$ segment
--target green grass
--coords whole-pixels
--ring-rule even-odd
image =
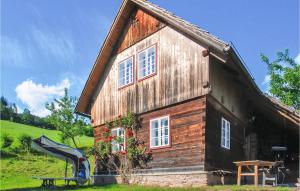
[[[97,186],[93,186],[87,185],[79,187],[75,187],[74,185],[69,187],[59,186],[55,188],[55,190],[62,190],[91,191],[143,191],[287,191],[294,190],[296,191],[296,189],[284,188],[276,187],[278,188],[270,187],[265,187],[243,186],[206,186],[194,188],[181,188],[159,187],[148,186],[128,185],[123,185],[111,184],[113,185]],[[30,187],[30,186],[26,188],[12,189],[8,189],[10,190],[21,191],[27,191],[54,190],[54,189],[48,189],[37,187]]]
[[[33,138],[37,138],[41,136],[42,135],[44,135],[55,141],[60,142],[60,138],[59,133],[61,132],[54,130],[49,130],[21,124],[3,120],[0,120],[0,130],[1,128],[0,138],[4,133],[8,134],[14,138],[13,148],[18,146],[18,139],[22,134],[26,134],[32,136]],[[76,140],[80,148],[81,147],[87,147],[93,145],[93,138],[91,137],[83,136],[81,137],[77,137]]]

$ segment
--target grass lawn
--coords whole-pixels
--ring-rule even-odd
[[[96,186],[87,186],[89,185],[78,187],[72,186],[68,188],[61,186],[54,189],[45,189],[38,187],[31,187],[15,189],[10,189],[8,190],[22,191],[26,191],[55,190],[63,190],[90,191],[232,191],[286,191],[292,190],[294,189],[284,188],[277,187],[279,188],[268,187],[264,187],[242,186],[206,186],[195,188],[177,188],[155,187],[148,186],[128,185],[122,185],[112,184],[114,185]]]

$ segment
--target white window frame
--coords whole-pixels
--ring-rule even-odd
[[[156,44],[155,44],[142,51],[138,53],[137,59],[138,71],[138,80],[141,80],[146,78],[156,73],[157,67],[157,48]],[[152,49],[154,49],[154,57],[151,56],[153,55],[149,55],[149,51]],[[141,58],[139,58],[143,55],[141,54],[145,54],[144,64],[142,61],[141,63]],[[151,63],[152,61],[153,63],[153,64]]]
[[[221,147],[225,148],[226,149],[230,149],[230,122],[224,118],[222,116],[221,125]]]
[[[121,136],[120,135],[120,130],[122,129],[124,134],[120,137],[123,137],[124,141],[123,146],[120,145],[120,143],[118,143],[114,140],[112,140],[111,145],[112,152],[120,152],[125,151],[125,145],[126,147],[125,142],[126,144],[125,137],[125,128],[121,127],[116,127],[118,128],[114,128],[111,130],[111,134],[113,135],[113,131],[117,131],[116,136],[117,137]],[[118,148],[118,150],[113,150],[114,146],[117,146]]]
[[[130,57],[120,62],[118,66],[118,84],[119,88],[121,88],[128,85],[133,83],[134,77],[134,61],[133,56]],[[124,76],[121,76],[121,65],[124,65]],[[131,62],[131,68],[129,67],[128,69],[127,65],[130,60]],[[121,83],[121,78],[125,79],[124,80],[124,84]]]
[[[170,136],[170,123],[169,116],[164,116],[156,118],[150,120],[150,141],[150,148],[157,148],[170,146],[170,141],[171,143]],[[168,127],[167,125],[168,131],[168,144],[165,144],[164,139],[166,138],[165,131],[165,127],[162,127],[161,125],[161,121],[165,119],[167,119],[168,123]],[[153,121],[158,121],[158,137],[154,137],[152,129],[153,129],[152,124]],[[158,140],[158,145],[153,145],[153,139],[154,139],[157,138]]]

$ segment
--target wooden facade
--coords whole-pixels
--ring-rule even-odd
[[[173,104],[207,94],[209,89],[204,85],[208,83],[208,57],[203,57],[202,54],[204,47],[170,27],[166,26],[139,42],[116,55],[111,58],[101,79],[97,88],[92,106],[92,118],[94,126],[100,125],[113,119],[119,115],[124,115],[130,111],[138,114],[164,107]],[[150,46],[157,46],[157,74],[143,81],[138,81],[136,74],[134,77],[134,84],[120,90],[118,86],[118,63],[127,58],[133,56],[137,61],[137,53]],[[137,73],[137,66],[135,61],[135,74]]]
[[[225,170],[233,171],[235,167],[233,161],[252,159],[271,160],[270,147],[275,144],[289,146],[290,152],[299,153],[299,146],[293,142],[299,138],[297,123],[299,121],[296,114],[285,108],[272,102],[260,92],[235,52],[229,45],[204,31],[158,7],[140,0],[125,0],[99,55],[76,108],[79,113],[91,114],[92,124],[94,128],[95,144],[101,139],[101,129],[105,127],[105,123],[113,120],[120,115],[124,115],[131,111],[138,114],[142,121],[142,127],[138,133],[138,138],[144,141],[147,147],[153,154],[153,160],[150,164],[151,168],[197,167],[204,171]],[[164,148],[150,149],[149,141],[150,119],[169,115],[170,123],[170,145]],[[156,72],[144,79],[138,79],[138,53],[150,47],[155,47],[156,65]],[[119,64],[126,59],[133,57],[133,82],[123,87],[118,85],[119,73]],[[223,117],[230,123],[230,149],[221,147],[221,123]],[[262,136],[269,140],[264,142]],[[290,164],[297,164],[293,160]]]
[[[119,39],[119,41],[117,44],[116,48],[116,52],[117,54],[121,52],[127,48],[133,45],[139,41],[149,36],[159,30],[163,27],[165,26],[165,24],[141,9],[136,9],[132,14],[129,19],[129,21],[125,27],[123,33]]]

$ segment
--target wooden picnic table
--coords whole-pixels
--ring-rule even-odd
[[[238,168],[237,171],[237,185],[241,185],[241,176],[253,176],[254,178],[254,185],[257,186],[258,186],[258,171],[259,167],[267,167],[271,168],[274,164],[276,162],[258,160],[253,160],[249,161],[238,161],[234,162]],[[243,167],[245,167],[249,170],[247,172],[243,172]]]
[[[77,186],[78,184],[78,182],[79,178],[74,177],[70,178],[64,177],[60,178],[44,177],[33,177],[31,178],[41,180],[43,181],[41,186],[43,187],[50,188],[54,188],[56,184],[56,180],[63,180],[65,181],[65,185],[68,186],[69,186],[70,181],[74,181],[76,184]]]

